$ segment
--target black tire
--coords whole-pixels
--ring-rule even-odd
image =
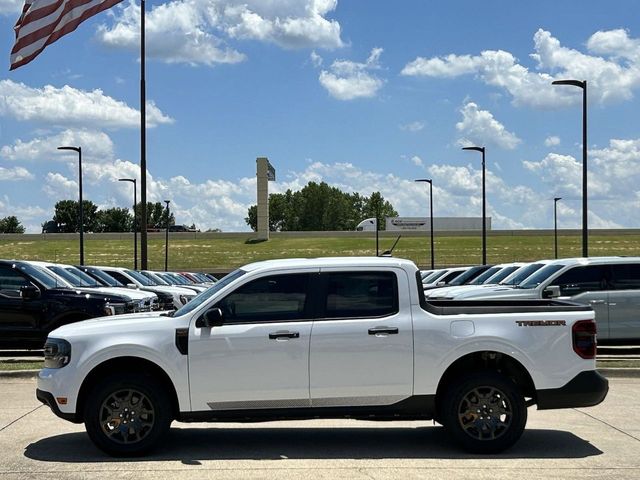
[[[487,454],[500,452],[512,446],[522,436],[527,420],[527,410],[524,397],[515,384],[503,375],[495,372],[479,372],[462,377],[452,383],[445,392],[440,407],[441,419],[446,430],[456,443],[469,452]]]
[[[106,378],[92,389],[85,402],[84,417],[86,431],[95,445],[108,454],[114,456],[138,456],[146,454],[155,448],[168,431],[173,418],[171,402],[160,383],[151,376],[133,373],[124,373]]]

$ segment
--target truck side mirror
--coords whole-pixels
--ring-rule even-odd
[[[32,285],[28,285],[30,286],[22,286],[20,289],[20,296],[21,296],[23,300],[32,300],[38,298],[40,295],[40,290],[36,287]]]
[[[561,293],[560,290],[560,286],[548,286],[543,290],[542,294],[543,298],[555,298],[560,297]]]
[[[201,328],[209,328],[221,326],[223,325],[223,317],[222,312],[220,308],[211,308],[203,313],[201,317],[197,319],[196,323],[196,327]]]
[[[133,283],[127,283],[126,286],[127,288],[132,289],[137,289],[137,286]]]

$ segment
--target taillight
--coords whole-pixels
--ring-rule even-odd
[[[588,359],[593,359],[596,357],[597,345],[596,337],[597,329],[596,324],[594,320],[582,320],[574,323],[572,327],[573,349],[581,358]]]

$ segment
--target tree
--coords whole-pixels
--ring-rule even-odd
[[[165,228],[167,224],[166,206],[159,202],[151,203],[153,202],[147,202],[147,226],[150,228]],[[136,210],[138,222],[140,222],[142,210],[142,204],[138,203],[136,206]],[[175,225],[175,217],[172,211],[170,212],[169,221],[169,225]]]
[[[55,205],[55,212],[52,221],[57,224],[61,233],[74,233],[79,232],[79,202],[74,200],[60,200]],[[83,216],[84,232],[96,231],[97,227],[97,211],[98,207],[92,202],[88,200],[83,200]]]
[[[21,234],[25,232],[25,228],[19,220],[14,216],[8,216],[0,219],[0,233],[17,233]]]
[[[133,217],[129,210],[130,209],[116,207],[103,210],[97,211],[97,227],[96,231],[101,232],[128,232],[132,231],[133,225]]]
[[[288,190],[283,194],[270,194],[269,199],[269,227],[271,231],[309,231],[354,230],[358,223],[365,218],[374,217],[379,210],[382,228],[384,228],[382,219],[386,216],[397,216],[397,212],[389,202],[385,200],[379,192],[375,192],[368,198],[357,193],[349,194],[342,191],[325,183],[309,182],[302,190],[295,192]],[[257,206],[253,205],[249,209],[245,221],[255,231],[257,227]]]

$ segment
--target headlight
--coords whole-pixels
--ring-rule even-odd
[[[71,346],[69,342],[62,339],[48,338],[44,346],[44,368],[62,368],[70,362],[71,354]]]
[[[109,316],[113,315],[117,315],[127,313],[127,305],[123,303],[107,303],[103,308],[105,315]]]

